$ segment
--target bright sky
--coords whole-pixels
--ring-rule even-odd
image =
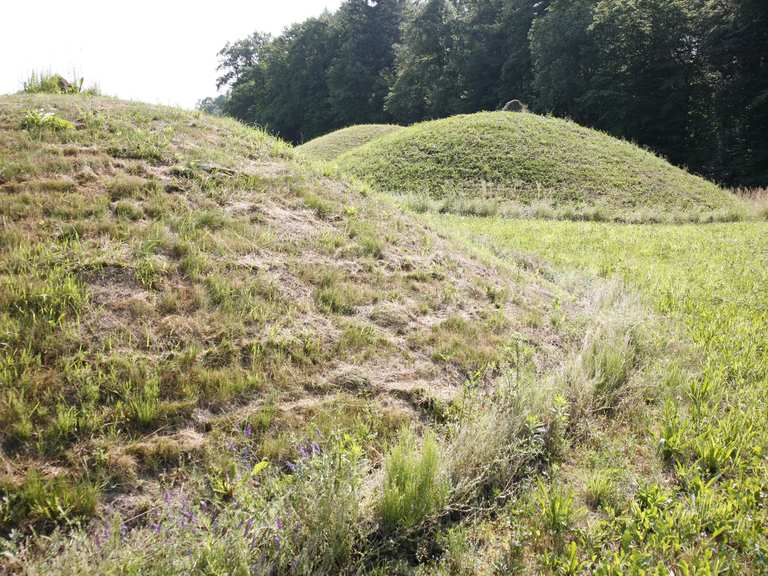
[[[226,43],[246,36],[257,30],[277,34],[287,25],[338,7],[342,0],[216,0],[204,3],[191,0],[7,0],[2,3],[3,32],[0,36],[0,94],[16,92],[32,70],[49,70],[70,77],[74,68],[87,84],[97,83],[104,94],[153,103],[169,104],[191,108],[202,97],[216,95],[217,53]]]

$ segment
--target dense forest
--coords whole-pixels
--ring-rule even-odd
[[[256,33],[221,49],[218,86],[225,94],[201,101],[200,108],[256,124],[297,143],[350,124],[390,122],[404,124],[461,113],[498,109],[507,99],[522,99],[533,112],[559,115],[644,145],[677,164],[729,185],[768,185],[768,0],[346,0],[335,13],[326,13],[290,27],[277,37]]]

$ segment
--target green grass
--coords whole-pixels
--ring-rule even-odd
[[[385,464],[385,474],[382,499],[379,504],[379,511],[384,529],[390,531],[409,529],[425,520],[429,515],[441,510],[448,498],[448,485],[441,476],[441,465],[438,444],[433,436],[427,436],[419,447],[411,431],[407,432],[400,440],[387,457]]]
[[[436,224],[457,231],[469,240],[513,260],[521,253],[534,253],[560,270],[580,270],[601,277],[618,277],[639,291],[656,312],[682,324],[685,339],[691,342],[694,364],[683,373],[673,365],[666,371],[655,402],[638,404],[622,434],[639,438],[645,472],[639,475],[640,488],[616,490],[616,466],[630,469],[638,463],[630,454],[626,463],[606,456],[606,447],[580,448],[562,481],[573,483],[572,490],[586,482],[585,505],[602,511],[598,521],[565,536],[574,546],[549,557],[547,568],[561,570],[576,561],[577,573],[638,573],[663,569],[683,573],[728,573],[761,574],[768,568],[765,497],[768,445],[768,358],[765,345],[768,332],[768,266],[768,226],[759,223],[669,226],[645,226],[444,217]],[[614,375],[608,380],[599,376],[597,384],[612,390],[617,378],[623,379],[623,364],[634,356],[615,343],[590,361],[588,371]],[[681,363],[680,342],[666,342]],[[532,534],[528,546],[535,549],[541,542]],[[653,469],[664,470],[663,478],[651,473]]]
[[[744,218],[748,210],[734,196],[709,182],[670,165],[664,160],[631,144],[565,120],[529,114],[486,112],[421,123],[375,139],[338,157],[339,168],[362,178],[378,191],[406,195],[418,210],[445,211],[488,215],[501,209],[506,214],[582,220],[666,221],[732,220]],[[472,206],[469,201],[486,203]]]
[[[395,125],[377,124],[368,124],[347,127],[316,138],[297,147],[297,151],[308,158],[327,161],[332,160],[344,153],[385,135],[399,131],[403,128]]]

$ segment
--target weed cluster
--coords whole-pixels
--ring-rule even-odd
[[[27,112],[22,120],[21,127],[23,129],[39,135],[43,130],[50,130],[54,132],[64,132],[70,130],[74,130],[75,126],[73,123],[63,118],[56,116],[54,112],[42,109],[38,110],[32,110]]]
[[[61,75],[48,72],[39,72],[33,71],[23,85],[23,92],[33,94],[39,93],[52,94],[81,94],[94,96],[99,94],[99,89],[95,86],[88,88],[84,88],[84,78],[80,77],[73,73],[73,78],[69,81]]]

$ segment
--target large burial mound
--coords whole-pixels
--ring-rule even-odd
[[[450,398],[470,376],[476,384],[490,383],[510,360],[510,342],[522,342],[539,368],[561,356],[561,339],[552,326],[529,318],[548,316],[554,297],[539,277],[522,269],[512,277],[457,251],[453,245],[389,202],[312,171],[286,144],[231,120],[104,98],[26,95],[0,98],[0,497],[0,532],[45,530],[82,518],[120,510],[123,518],[139,518],[162,502],[157,482],[164,477],[181,486],[196,469],[225,503],[235,457],[251,467],[266,458],[277,479],[298,452],[290,433],[314,418],[313,432],[334,421],[361,422],[380,443],[436,400]]]
[[[547,207],[567,217],[590,216],[623,220],[738,218],[743,208],[737,199],[714,184],[674,166],[651,153],[626,142],[565,120],[525,113],[490,112],[459,116],[421,123],[374,140],[339,157],[338,162],[342,168],[360,177],[380,191],[440,199],[456,197],[485,198],[495,202],[531,207]]]
[[[326,160],[332,160],[344,153],[367,143],[382,136],[402,130],[402,126],[383,124],[367,124],[353,126],[338,130],[314,139],[305,143],[297,148],[302,154],[311,159]]]

